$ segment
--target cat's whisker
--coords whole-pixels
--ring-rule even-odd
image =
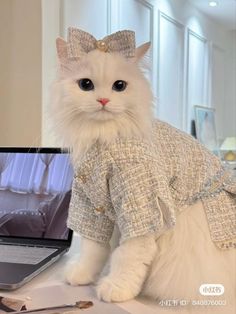
[[[64,119],[69,119],[74,118],[77,114],[79,117],[80,111],[75,108],[72,108],[68,110],[64,110],[63,113],[63,119],[66,118]],[[61,117],[61,114],[60,115]]]

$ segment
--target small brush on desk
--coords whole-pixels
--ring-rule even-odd
[[[65,309],[78,309],[76,310],[91,308],[89,307],[93,306],[93,302],[91,301],[79,301],[74,304],[66,304],[58,306],[48,307],[35,309],[22,311],[16,312],[12,312],[12,314],[17,314],[32,313],[48,311],[51,311]]]

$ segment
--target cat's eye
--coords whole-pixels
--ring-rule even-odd
[[[118,92],[121,92],[125,90],[127,86],[127,82],[126,82],[122,80],[118,80],[116,81],[115,81],[112,87],[112,89]]]
[[[81,90],[86,91],[90,91],[94,89],[94,85],[92,81],[90,79],[86,78],[83,78],[77,81],[78,85],[79,86]]]

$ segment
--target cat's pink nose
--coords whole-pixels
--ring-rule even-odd
[[[99,102],[104,106],[110,101],[108,98],[100,98],[96,100]]]

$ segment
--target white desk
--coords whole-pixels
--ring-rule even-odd
[[[85,314],[95,313],[100,314],[121,314],[125,313],[142,314],[162,314],[177,313],[170,309],[166,309],[156,306],[155,302],[144,301],[139,299],[121,303],[114,304],[110,304],[98,301],[92,286],[88,286],[72,287],[66,284],[63,280],[63,274],[65,265],[70,258],[79,251],[79,243],[77,235],[73,241],[72,246],[68,254],[62,257],[61,259],[21,288],[11,292],[4,292],[0,289],[0,295],[26,300],[27,309],[39,308],[47,306],[61,305],[67,303],[74,303],[80,300],[91,300],[95,303],[93,308],[84,310]],[[121,311],[122,309],[126,311]]]

